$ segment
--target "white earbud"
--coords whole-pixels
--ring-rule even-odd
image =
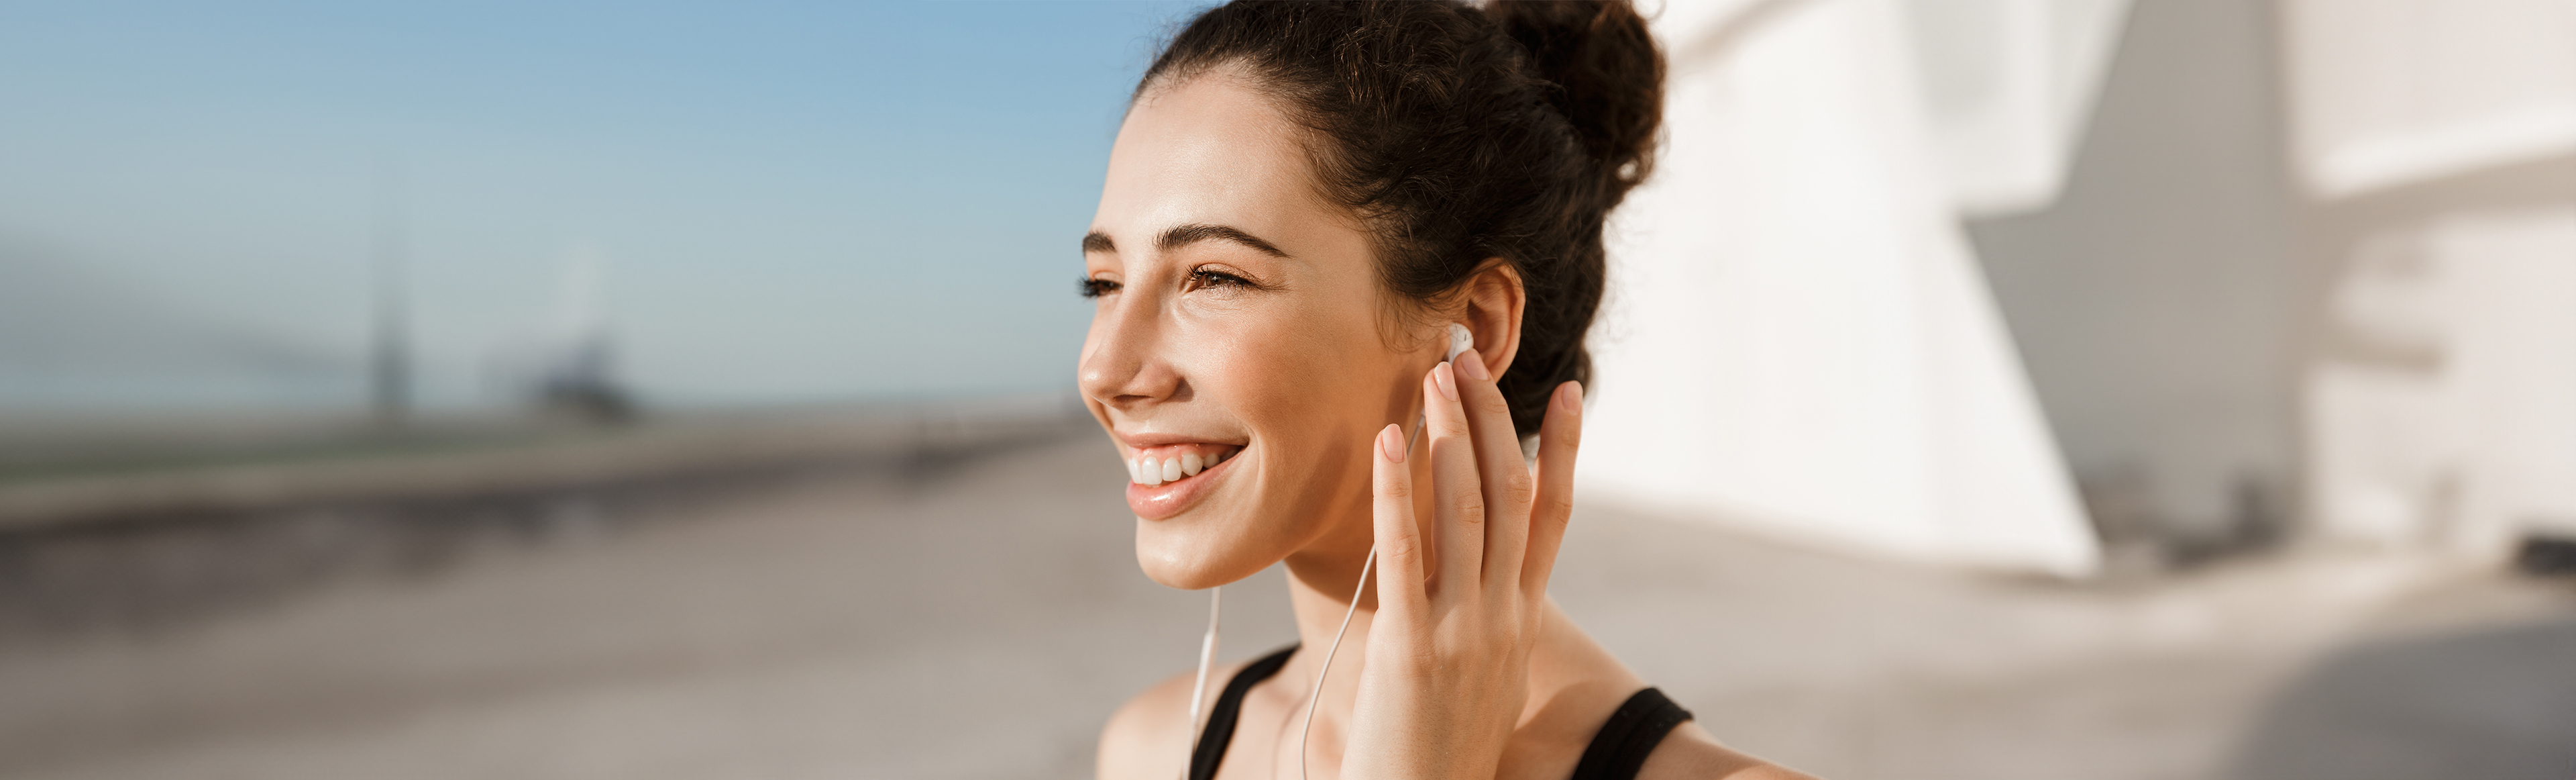
[[[1446,356],[1446,360],[1455,361],[1459,354],[1474,347],[1474,335],[1463,323],[1452,322],[1447,326],[1449,344]]]

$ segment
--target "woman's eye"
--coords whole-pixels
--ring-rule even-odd
[[[1208,288],[1228,286],[1251,286],[1249,281],[1241,277],[1219,271],[1199,269],[1191,272],[1191,279],[1197,288]]]
[[[1097,298],[1118,291],[1121,287],[1120,283],[1108,280],[1087,277],[1080,280],[1080,293],[1082,297],[1089,299]]]

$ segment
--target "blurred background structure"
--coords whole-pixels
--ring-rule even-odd
[[[181,4],[0,5],[0,777],[1050,777],[1086,775],[1096,728],[1124,696],[1193,662],[1201,601],[1138,574],[1117,470],[1067,387],[1088,311],[1069,283],[1123,101],[1160,35],[1196,3],[880,3],[832,7],[561,4],[219,8]],[[1833,778],[2576,776],[2576,149],[2576,1],[2518,0],[1678,0],[1655,9],[1673,69],[1665,166],[1618,217],[1582,508],[1553,592],[1574,616],[1732,744]],[[1246,657],[1291,639],[1276,571],[1240,585],[1224,655]]]

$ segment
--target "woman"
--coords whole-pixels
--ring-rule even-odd
[[[1795,777],[1720,745],[1568,620],[1544,594],[1566,522],[1588,359],[1582,343],[1603,291],[1603,218],[1650,169],[1663,64],[1641,18],[1625,2],[1495,3],[1485,8],[1442,2],[1234,3],[1206,11],[1173,39],[1141,80],[1117,139],[1085,254],[1084,292],[1097,306],[1078,370],[1088,405],[1129,463],[1139,563],[1158,583],[1191,590],[1224,585],[1285,560],[1302,643],[1277,655],[1216,670],[1205,698],[1187,672],[1142,692],[1112,717],[1099,744],[1102,778]],[[1451,323],[1464,324],[1474,348],[1447,358]],[[1314,700],[1308,698],[1346,619],[1348,632]]]

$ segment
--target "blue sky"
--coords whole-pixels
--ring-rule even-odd
[[[491,355],[549,321],[568,256],[587,249],[606,258],[604,293],[624,375],[651,401],[680,406],[1069,388],[1088,307],[1072,293],[1080,265],[1075,243],[1091,213],[1123,100],[1160,34],[1194,4],[1121,2],[893,2],[826,5],[577,3],[77,3],[0,4],[0,265],[83,278],[74,288],[131,292],[99,305],[268,338],[354,361],[368,339],[371,227],[388,159],[401,182],[412,320],[425,398],[444,406],[497,400],[481,384]],[[81,327],[44,337],[79,341]]]

